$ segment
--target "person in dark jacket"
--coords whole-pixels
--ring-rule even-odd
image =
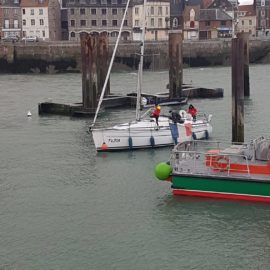
[[[171,112],[171,116],[169,117],[173,122],[174,124],[179,123],[184,123],[184,122],[183,118],[182,120],[180,114],[177,112],[173,111],[169,111],[170,114]]]

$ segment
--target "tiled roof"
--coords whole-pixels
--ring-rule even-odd
[[[212,21],[216,20],[221,21],[225,21],[232,20],[231,16],[230,16],[222,10],[220,9],[201,9],[200,12],[200,20],[203,21]]]
[[[244,16],[256,16],[256,12],[253,5],[241,5],[243,6],[239,6],[238,8],[240,12],[246,12],[246,15]]]
[[[48,7],[49,1],[50,0],[21,0],[21,7]]]

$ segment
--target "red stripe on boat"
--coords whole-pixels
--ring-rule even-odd
[[[261,196],[255,195],[245,195],[239,194],[223,193],[207,192],[193,191],[177,189],[174,189],[173,192],[174,195],[194,196],[201,197],[216,198],[223,199],[242,200],[250,201],[265,202],[270,202],[270,197]]]

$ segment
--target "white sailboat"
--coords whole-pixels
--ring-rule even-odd
[[[90,129],[91,130],[96,150],[99,151],[127,150],[155,147],[160,147],[172,145],[175,143],[183,142],[191,140],[197,130],[197,135],[196,139],[200,139],[204,136],[208,138],[212,132],[212,128],[208,120],[198,120],[194,122],[190,119],[185,119],[185,122],[181,124],[172,124],[171,120],[167,117],[159,116],[159,126],[157,126],[154,120],[149,117],[145,118],[140,115],[143,65],[144,46],[146,11],[146,0],[144,0],[143,9],[142,38],[140,54],[140,60],[138,72],[137,94],[136,111],[136,120],[106,128],[93,128],[96,121],[97,116],[105,91],[107,82],[114,57],[121,33],[124,19],[129,2],[128,1],[118,36],[106,79],[103,88],[92,126]]]

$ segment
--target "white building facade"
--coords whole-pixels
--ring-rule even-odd
[[[48,40],[49,38],[49,28],[48,11],[48,7],[23,7],[22,10],[22,28],[23,36],[36,36],[40,39],[44,40]]]
[[[155,41],[168,40],[168,32],[170,25],[169,20],[170,22],[170,2],[165,0],[161,1],[148,1],[146,5],[146,26],[145,41]],[[133,40],[141,40],[141,36],[143,20],[144,15],[143,14],[143,4],[133,6],[132,11],[133,38]]]

